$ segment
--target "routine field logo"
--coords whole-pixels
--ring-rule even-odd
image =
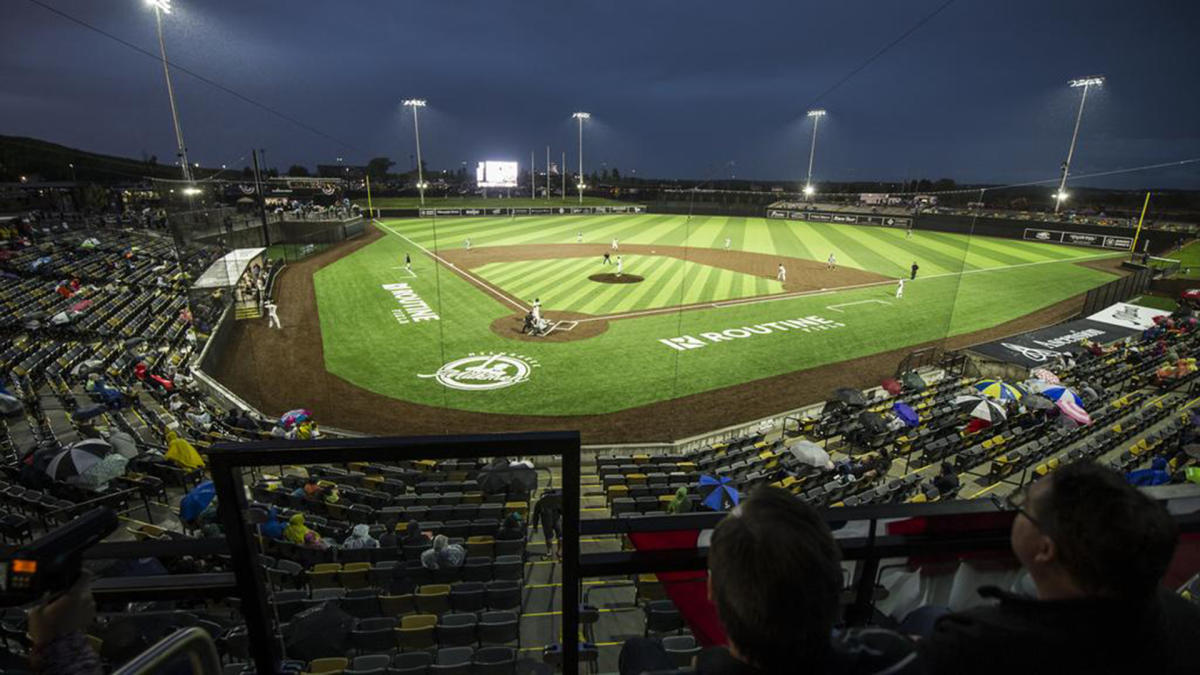
[[[528,380],[533,368],[539,367],[538,362],[531,358],[511,353],[474,353],[447,363],[440,367],[436,373],[428,374],[418,374],[418,378],[432,378],[448,388],[464,391],[482,391],[506,388]]]

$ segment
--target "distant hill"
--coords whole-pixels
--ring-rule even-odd
[[[181,177],[173,157],[165,158],[161,162],[153,156],[144,160],[94,153],[33,138],[0,135],[0,182],[18,181],[21,176],[35,176],[44,181],[67,181],[74,180],[108,183],[138,182],[147,177],[173,179]],[[210,175],[220,169],[199,168],[193,171],[197,177]],[[70,164],[74,164],[74,175],[72,171]]]

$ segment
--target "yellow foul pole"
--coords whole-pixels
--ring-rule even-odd
[[[368,173],[365,177],[366,179],[366,188],[368,200],[368,213],[370,218],[374,218],[374,215],[372,206],[369,175]]]
[[[1135,235],[1131,249],[1131,256],[1136,255],[1136,247],[1140,234],[1150,198],[1150,192],[1147,193],[1135,233]]]

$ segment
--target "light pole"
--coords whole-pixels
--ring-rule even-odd
[[[423,170],[421,156],[421,151],[418,116],[418,109],[427,106],[425,99],[409,99],[402,102],[405,107],[411,107],[413,111],[414,127],[416,142],[418,177],[417,185],[419,192],[421,206],[424,206],[424,191],[426,186],[423,180]]]
[[[826,115],[826,111],[822,109],[809,110],[807,116],[813,120],[813,124],[806,182],[803,190],[806,197],[810,197],[814,194],[815,190],[812,184],[812,173],[815,154],[815,148],[819,119]]]
[[[171,0],[146,0],[147,4],[153,7],[156,19],[157,35],[160,48],[160,54],[163,67],[177,145],[177,153],[182,171],[183,180],[190,184],[192,180],[190,166],[187,158],[186,149],[176,107],[165,48],[162,24],[162,14],[169,14],[171,9]]]
[[[1069,174],[1070,164],[1072,160],[1085,103],[1090,86],[1100,86],[1106,81],[1102,75],[1071,80],[1068,84],[1073,88],[1082,87],[1082,94],[1067,157],[1062,166],[1062,173],[1059,188],[1055,195],[1055,214],[1059,212],[1062,203],[1068,197],[1065,188]]]
[[[584,112],[576,112],[571,116],[578,121],[578,147],[579,157],[578,180],[577,184],[579,196],[579,202],[582,206],[583,189],[587,186],[584,183],[583,172],[582,137],[583,124],[585,120],[590,119],[590,113]]]

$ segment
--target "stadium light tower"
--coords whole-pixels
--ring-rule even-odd
[[[165,43],[163,35],[162,18],[163,13],[169,14],[171,10],[171,0],[145,0],[154,10],[156,19],[157,35],[160,48],[160,54],[163,67],[177,145],[177,153],[184,181],[188,183],[192,183],[192,175],[186,152],[186,149],[177,112],[165,49]]]
[[[417,185],[419,192],[421,206],[424,206],[424,192],[426,185],[423,179],[423,170],[421,156],[421,149],[419,132],[418,113],[418,109],[426,106],[427,102],[423,99],[408,99],[402,102],[405,107],[411,107],[413,111],[414,127],[416,143],[418,175],[418,181]]]
[[[1062,166],[1062,173],[1059,188],[1055,195],[1055,214],[1059,212],[1062,203],[1068,196],[1065,190],[1066,184],[1069,174],[1070,164],[1072,160],[1088,90],[1093,86],[1102,86],[1105,80],[1102,75],[1075,79],[1068,83],[1073,88],[1082,88],[1082,93],[1071,141],[1066,159]]]
[[[810,197],[814,194],[815,190],[812,184],[812,173],[815,154],[815,148],[817,133],[817,129],[820,118],[826,115],[826,111],[822,109],[809,110],[807,116],[813,119],[813,125],[807,174],[804,190],[805,197]]]
[[[584,121],[590,119],[590,113],[586,112],[576,112],[571,116],[578,121],[578,156],[579,160],[578,169],[578,179],[577,183],[579,202],[582,206],[583,189],[586,187],[583,177],[583,162],[582,139],[583,125]]]

